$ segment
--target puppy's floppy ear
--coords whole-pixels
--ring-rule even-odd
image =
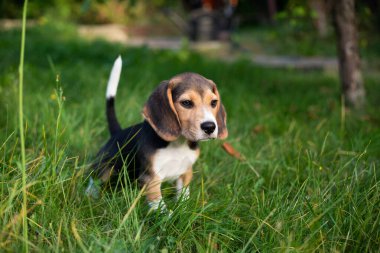
[[[221,97],[220,97],[219,93],[215,84],[212,80],[208,80],[212,83],[213,87],[213,91],[217,96],[219,101],[217,111],[216,119],[218,127],[218,138],[220,139],[224,139],[228,137],[228,133],[226,121],[227,119],[227,115],[224,106],[221,101]]]
[[[176,140],[179,136],[181,132],[181,128],[177,112],[176,112],[172,98],[172,89],[170,83],[167,81],[163,81],[150,96],[143,109],[143,116],[149,123],[159,136],[163,139],[167,141],[172,141]]]
[[[228,132],[226,122],[227,117],[223,104],[220,104],[220,106],[217,114],[216,121],[217,119],[218,129],[218,138],[220,139],[224,139],[228,137]]]

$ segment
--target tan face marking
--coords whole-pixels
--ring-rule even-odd
[[[217,95],[213,93],[210,87],[206,86],[202,89],[195,89],[191,87],[184,90],[183,93],[178,96],[174,102],[174,106],[181,124],[182,134],[187,139],[195,141],[213,138],[217,138],[218,128],[216,118],[219,106],[219,99]],[[215,128],[213,131],[205,131],[201,126],[203,123],[208,124],[214,124]]]
[[[226,113],[223,105],[220,100],[219,93],[214,82],[196,73],[182,73],[167,81],[163,81],[150,96],[144,107],[143,112],[144,117],[160,137],[165,140],[170,142],[176,140],[180,135],[191,141],[196,141],[217,138],[223,139],[227,137],[228,133],[226,125]]]

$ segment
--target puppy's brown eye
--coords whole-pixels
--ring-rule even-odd
[[[185,108],[189,109],[193,107],[194,105],[192,101],[190,100],[184,100],[179,103]]]
[[[212,100],[211,103],[211,107],[215,108],[217,105],[218,100]]]

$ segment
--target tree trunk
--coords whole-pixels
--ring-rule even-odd
[[[342,90],[346,104],[355,108],[360,108],[364,105],[365,99],[365,91],[360,66],[360,59],[358,49],[358,42],[355,18],[355,7],[354,0],[333,0],[334,24],[337,40],[337,47],[339,62],[339,70],[342,88]]]

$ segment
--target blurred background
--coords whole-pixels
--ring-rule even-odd
[[[60,0],[33,0],[29,2],[28,17],[38,23],[51,22],[62,20],[83,25],[103,25],[116,24],[123,25],[122,34],[112,34],[111,30],[102,35],[108,39],[127,42],[127,38],[155,37],[176,38],[182,36],[192,41],[233,41],[235,45],[249,50],[256,54],[286,55],[299,56],[335,56],[335,47],[332,17],[333,1],[319,0],[185,0]],[[364,56],[369,58],[374,52],[380,56],[379,35],[380,27],[380,0],[361,0],[356,2],[356,9],[357,23],[360,34],[359,46]],[[23,0],[0,0],[0,19],[19,19],[21,15]],[[98,29],[82,31],[88,36],[102,36]],[[3,21],[3,26],[13,24]]]
[[[62,33],[58,29],[75,31],[70,36],[90,40],[100,40],[119,43],[128,46],[181,51],[186,55],[191,51],[200,53],[208,58],[216,58],[228,62],[245,59],[254,64],[266,67],[306,70],[325,70],[332,73],[339,73],[341,90],[347,105],[352,105],[357,108],[362,108],[365,101],[365,91],[362,72],[379,74],[380,60],[380,0],[347,1],[315,0],[183,0],[123,0],[31,0],[28,9],[28,26],[41,27],[55,27],[46,34]],[[2,31],[20,28],[23,0],[10,1],[0,0],[0,27]]]

